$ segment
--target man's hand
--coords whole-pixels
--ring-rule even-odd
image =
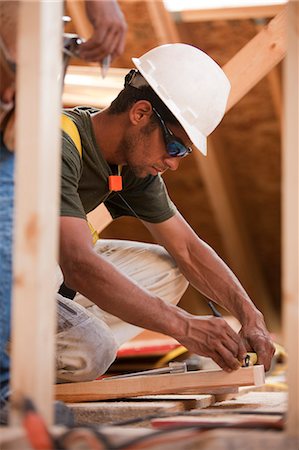
[[[192,316],[187,319],[188,326],[186,336],[174,336],[180,343],[188,348],[188,350],[197,354],[210,357],[224,370],[230,372],[240,367],[246,355],[246,349],[242,339],[227,323],[223,318],[218,318],[211,316]]]
[[[93,34],[88,41],[80,45],[79,52],[80,57],[88,61],[101,63],[106,56],[111,55],[112,60],[124,52],[125,38],[127,27],[125,19],[116,1],[117,0],[109,0],[105,1],[101,0],[85,1],[86,12],[89,19],[93,26],[94,30]]]
[[[246,346],[247,351],[252,351],[256,352],[257,356],[257,363],[264,365],[265,371],[268,371],[270,368],[271,361],[275,351],[275,348],[270,337],[269,333],[266,328],[262,315],[261,314],[254,324],[250,324],[243,325],[239,333],[239,335],[243,340]]]

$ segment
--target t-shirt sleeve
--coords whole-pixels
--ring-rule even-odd
[[[122,191],[111,194],[105,202],[107,208],[114,219],[123,216],[136,216],[140,219],[153,223],[160,223],[172,217],[175,213],[177,211],[175,206],[168,196],[167,189],[161,176],[148,176],[143,179],[137,179],[133,182],[131,181],[127,186],[126,184],[128,177],[124,173],[123,180],[124,187]]]
[[[62,132],[62,138],[61,181],[61,196],[60,215],[63,216],[77,217],[86,219],[86,215],[78,192],[78,186],[82,170],[82,162],[79,154],[72,140],[66,133]]]

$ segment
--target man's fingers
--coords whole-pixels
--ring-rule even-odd
[[[212,356],[211,357],[221,368],[222,369],[228,372],[230,372],[239,368],[240,368],[240,364],[238,360],[224,347],[223,348],[213,352]]]
[[[262,343],[260,341],[258,345],[256,345],[255,350],[257,354],[257,364],[260,364],[264,365],[265,371],[268,371],[270,369],[271,361],[275,352],[275,348],[272,342],[267,341]]]
[[[261,327],[257,328],[247,328],[243,327],[241,330],[240,335],[243,339],[248,347],[248,351],[254,351],[257,355],[257,364],[265,365],[264,366],[266,372],[270,369],[271,361],[275,352],[275,348],[267,331]]]
[[[246,349],[243,341],[237,333],[225,322],[224,321],[225,340],[223,340],[222,344],[231,352],[233,356],[241,362],[244,358],[246,355]]]

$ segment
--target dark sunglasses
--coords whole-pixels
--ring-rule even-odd
[[[162,130],[166,146],[167,153],[172,157],[184,157],[191,153],[192,149],[190,147],[186,147],[183,143],[180,138],[176,137],[167,127],[165,123],[160,115],[156,110],[154,107],[153,110],[160,123]]]

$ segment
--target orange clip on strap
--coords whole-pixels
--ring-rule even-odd
[[[109,186],[109,190],[112,191],[121,191],[122,189],[122,179],[121,175],[110,175],[108,179]]]

